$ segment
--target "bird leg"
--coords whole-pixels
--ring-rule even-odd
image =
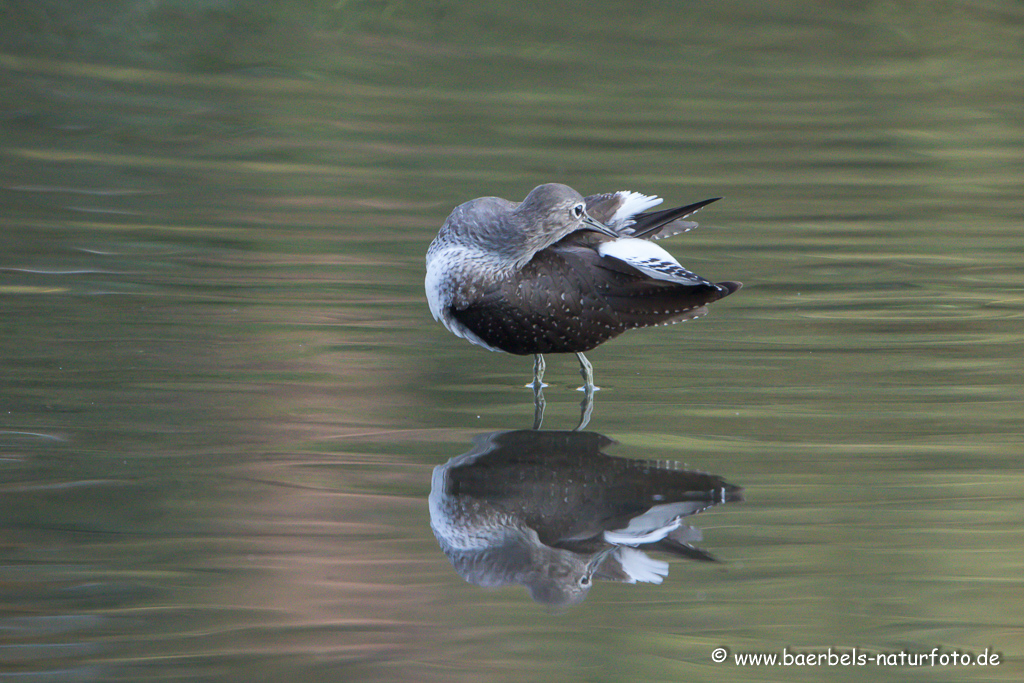
[[[543,393],[543,389],[546,385],[543,382],[543,376],[546,368],[546,364],[542,354],[535,354],[534,377],[533,383],[527,386],[532,388],[534,392],[535,412],[533,430],[539,430],[542,424],[546,402]]]
[[[584,381],[584,385],[579,390],[586,392],[592,392],[599,388],[594,386],[593,379],[593,366],[581,351],[576,353],[576,354],[580,362],[580,372]]]
[[[543,377],[546,367],[546,363],[542,354],[535,354],[534,373],[533,383],[526,386],[534,389],[535,393],[547,385],[543,383]]]

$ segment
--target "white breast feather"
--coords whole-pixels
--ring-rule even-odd
[[[430,310],[435,320],[441,321],[444,326],[457,337],[463,338],[472,343],[492,351],[500,351],[486,343],[474,333],[450,315],[449,308],[455,295],[453,278],[459,271],[459,266],[466,261],[465,250],[454,248],[430,250],[426,265],[425,290]]]

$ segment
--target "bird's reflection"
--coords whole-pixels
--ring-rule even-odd
[[[554,606],[576,605],[585,599],[595,580],[660,583],[668,572],[668,562],[650,557],[641,547],[697,560],[714,561],[712,556],[692,544],[702,538],[699,530],[684,524],[683,519],[715,505],[742,500],[741,489],[714,475],[682,469],[675,462],[635,460],[610,456],[601,451],[614,441],[596,432],[530,431],[495,432],[476,436],[473,449],[434,469],[429,503],[431,524],[438,542],[458,573],[470,583],[491,587],[520,584],[526,587],[535,601]]]
[[[579,388],[584,392],[584,397],[580,404],[580,419],[574,431],[581,431],[587,426],[592,416],[594,408],[594,391],[596,387],[592,386]],[[534,383],[526,386],[533,389],[534,395],[534,406],[535,410],[534,417],[533,430],[540,430],[543,423],[546,401],[543,394],[543,384],[539,384],[535,381]]]

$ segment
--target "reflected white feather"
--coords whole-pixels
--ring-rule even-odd
[[[604,531],[604,541],[618,545],[637,545],[657,542],[663,539],[681,526],[682,518],[699,512],[709,505],[702,501],[685,501],[654,506],[642,514],[632,518],[626,528]]]
[[[629,576],[628,583],[643,582],[657,584],[661,584],[664,577],[669,573],[669,564],[664,561],[651,558],[644,552],[633,548],[623,547],[616,550],[622,570]]]

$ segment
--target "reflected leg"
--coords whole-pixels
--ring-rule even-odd
[[[594,392],[597,388],[593,382],[593,369],[592,365],[583,353],[577,352],[577,356],[580,362],[580,372],[584,381],[584,385],[580,388],[585,394],[583,401],[581,403],[581,414],[580,421],[574,431],[579,431],[586,427],[590,420],[594,405]]]
[[[540,430],[543,420],[546,403],[541,386],[535,386],[534,390],[535,412],[533,427],[534,430]]]
[[[580,405],[581,412],[579,424],[574,429],[574,431],[579,431],[585,428],[588,424],[591,418],[594,406],[594,394],[593,390],[587,390]]]

